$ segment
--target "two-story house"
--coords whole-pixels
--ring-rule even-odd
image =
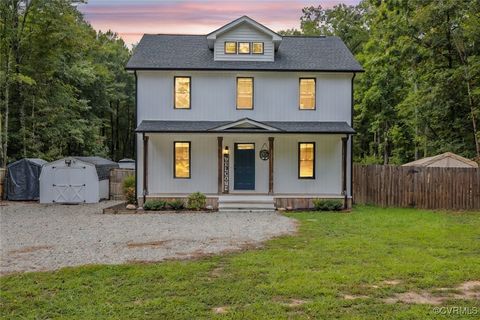
[[[144,35],[126,68],[136,75],[137,193],[139,204],[150,198],[185,198],[191,193],[199,191],[207,195],[208,203],[219,208],[265,208],[282,207],[303,208],[311,206],[314,198],[331,198],[342,199],[348,207],[351,203],[353,84],[355,73],[364,71],[340,38],[331,37],[282,36],[248,17],[244,16],[206,35],[174,35],[170,34]]]

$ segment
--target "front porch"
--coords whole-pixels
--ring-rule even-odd
[[[318,132],[298,132],[286,131],[272,125],[258,122],[249,119],[220,125],[209,123],[214,129],[204,129],[200,131],[185,130],[178,132],[153,130],[147,126],[140,126],[137,130],[140,134],[137,162],[137,197],[140,204],[149,199],[185,199],[191,193],[199,191],[207,195],[207,204],[215,208],[232,208],[240,209],[248,206],[259,209],[290,208],[313,208],[312,200],[317,198],[328,199],[342,199],[347,207],[351,206],[350,180],[350,156],[349,139],[351,132],[338,131]],[[162,120],[162,128],[166,127]]]

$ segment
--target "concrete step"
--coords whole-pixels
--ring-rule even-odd
[[[275,210],[274,202],[273,197],[269,196],[255,195],[229,195],[225,196],[219,196],[219,211],[230,211],[234,210],[247,211],[268,211]]]

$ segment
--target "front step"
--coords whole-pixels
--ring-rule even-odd
[[[270,211],[275,210],[274,201],[272,196],[243,195],[229,195],[227,196],[220,196],[218,200],[219,211]]]

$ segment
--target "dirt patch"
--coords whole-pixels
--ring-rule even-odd
[[[216,314],[224,314],[228,313],[228,311],[229,307],[227,306],[223,306],[219,307],[216,307],[212,309],[212,312]]]
[[[8,254],[14,255],[17,254],[31,253],[34,252],[41,250],[49,250],[53,248],[52,246],[48,246],[44,245],[42,246],[33,246],[25,247],[18,249],[9,251]]]
[[[432,290],[443,292],[443,296],[436,296],[427,291],[415,292],[406,292],[397,294],[394,296],[383,300],[387,303],[396,303],[398,302],[412,304],[425,304],[438,305],[449,300],[480,300],[480,281],[467,281],[454,288],[440,288]]]
[[[369,296],[363,295],[351,295],[347,294],[343,296],[343,299],[348,300],[350,300],[365,299],[369,298]]]
[[[309,301],[301,299],[292,298],[290,299],[286,299],[283,297],[276,297],[272,299],[274,300],[274,301],[283,305],[290,308],[295,308],[300,306],[304,304],[309,302]]]
[[[167,243],[171,241],[172,240],[160,240],[162,241],[157,241],[145,242],[137,243],[131,242],[127,243],[127,247],[130,248],[138,248],[147,247],[149,248],[162,247]]]
[[[389,286],[394,286],[399,284],[402,282],[399,280],[384,280],[382,283]]]

